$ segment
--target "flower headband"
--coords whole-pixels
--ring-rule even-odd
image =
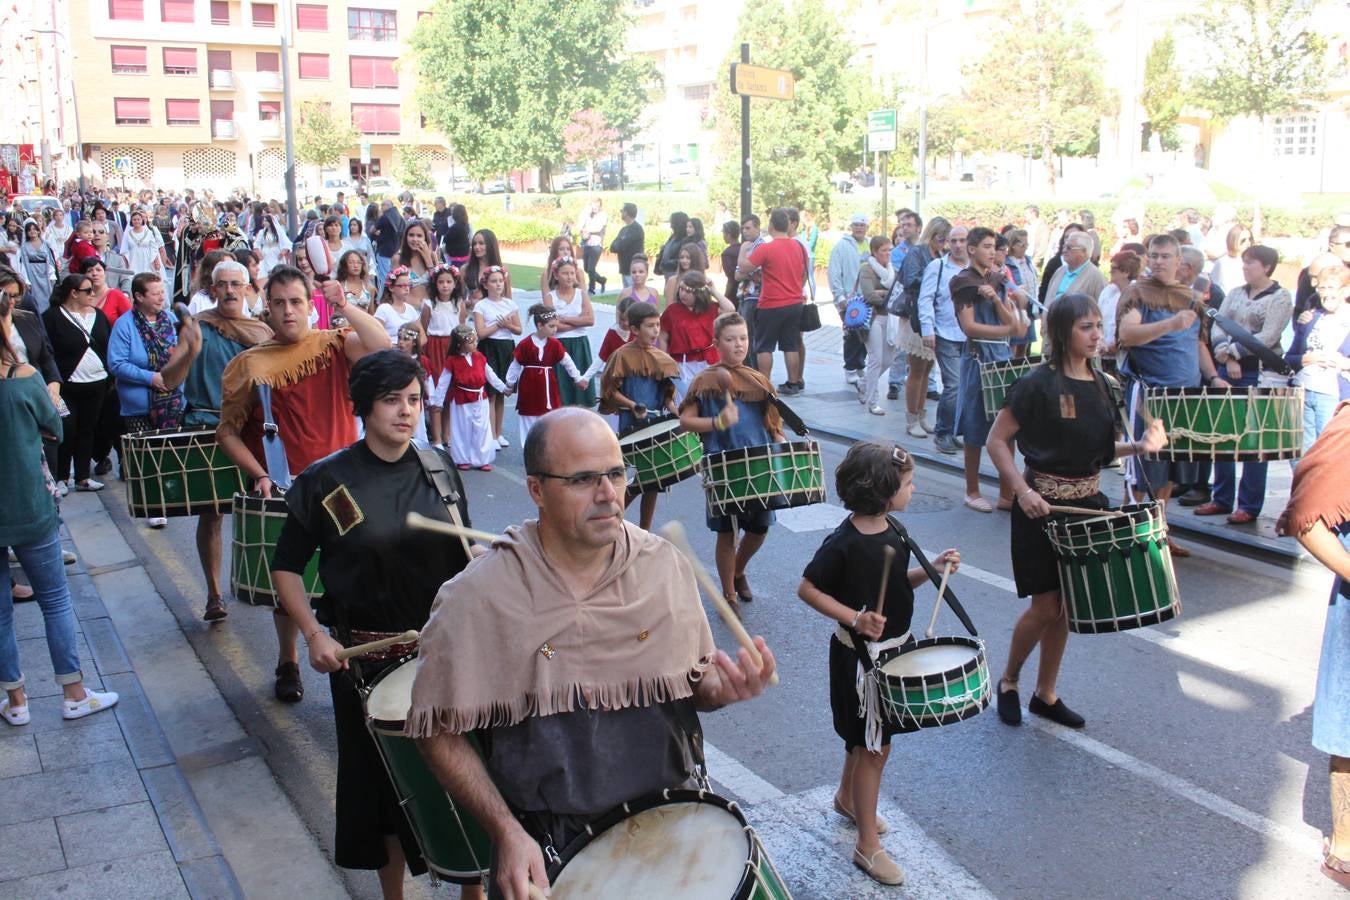
[[[461,269],[449,263],[435,266],[428,274],[428,281],[434,283],[441,273],[450,273],[457,281],[461,276]]]
[[[485,268],[481,273],[478,280],[480,286],[485,286],[488,278],[491,274],[502,274],[505,278],[507,274],[507,270],[504,266],[492,265]]]
[[[398,340],[417,340],[420,335],[420,330],[414,326],[405,326],[399,329],[398,336]]]
[[[570,265],[575,266],[577,262],[575,258],[569,255],[563,255],[556,258],[550,265],[551,270],[555,270],[563,265]]]
[[[386,277],[386,285],[391,285],[396,281],[398,277],[406,276],[411,277],[411,270],[406,266],[400,266],[391,270]]]

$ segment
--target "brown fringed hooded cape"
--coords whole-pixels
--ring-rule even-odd
[[[1347,462],[1350,458],[1350,400],[1339,405],[1331,422],[1299,461],[1295,469],[1289,503],[1277,522],[1277,533],[1296,537],[1305,534],[1319,519],[1332,531],[1350,519],[1350,474],[1347,470]]]
[[[720,398],[724,392],[719,382],[720,372],[726,372],[731,376],[733,398],[744,402],[764,403],[764,426],[770,435],[782,435],[783,423],[780,413],[772,401],[778,396],[770,380],[756,369],[743,365],[729,365],[725,363],[719,363],[709,367],[698,374],[690,384],[680,407],[682,413],[687,406],[696,406],[699,398],[709,396]]]
[[[658,380],[676,378],[679,374],[678,365],[672,357],[657,348],[644,348],[635,342],[631,342],[614,351],[607,361],[602,378],[599,411],[604,414],[618,414],[621,408],[613,402],[614,393],[621,392],[622,380],[631,374]],[[666,387],[669,392],[674,390],[673,382]]]

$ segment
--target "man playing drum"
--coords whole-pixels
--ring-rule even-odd
[[[337,655],[343,647],[382,639],[425,624],[438,587],[468,564],[467,543],[428,530],[410,531],[404,524],[409,511],[443,522],[468,522],[467,502],[454,465],[445,451],[429,449],[456,498],[456,515],[451,515],[426,473],[411,439],[426,396],[421,364],[396,350],[384,350],[364,357],[351,367],[350,396],[364,427],[364,439],[307,467],[286,494],[288,513],[273,559],[273,580],[289,618],[305,634],[311,667],[330,676],[338,744],[335,861],[341,868],[378,869],[385,898],[402,897],[404,862],[415,876],[428,870],[366,724],[357,680],[368,684],[415,649],[407,643],[358,656],[353,667]],[[326,590],[315,617],[301,577],[316,549],[320,551],[320,571]],[[465,886],[463,898],[482,898],[481,886]]]
[[[1218,376],[1207,342],[1208,325],[1195,290],[1177,282],[1181,248],[1174,237],[1164,234],[1153,237],[1148,246],[1149,274],[1128,285],[1117,304],[1117,344],[1125,353],[1120,373],[1132,380],[1128,393],[1133,429],[1137,434],[1143,427],[1144,387],[1225,387],[1229,384]],[[1175,484],[1188,484],[1195,480],[1192,463],[1176,463],[1131,459],[1128,479],[1138,497],[1149,486],[1164,508]],[[1190,557],[1190,552],[1169,538],[1168,543],[1174,557]]]
[[[1116,441],[1119,420],[1110,377],[1094,370],[1089,361],[1097,355],[1104,333],[1097,302],[1084,294],[1070,293],[1049,307],[1044,323],[1045,361],[1011,386],[1004,405],[994,422],[988,440],[989,455],[1017,499],[1011,514],[1011,555],[1018,596],[1031,597],[1031,605],[1015,625],[1007,664],[997,690],[997,712],[1004,724],[1019,725],[1022,719],[1018,683],[1021,667],[1037,644],[1041,645],[1036,687],[1029,704],[1030,711],[1069,727],[1082,728],[1086,721],[1057,697],[1056,684],[1068,634],[1056,554],[1044,529],[1045,517],[1051,513],[1051,503],[1103,510],[1108,502],[1099,485],[1099,470],[1117,457],[1156,451],[1167,443],[1161,420],[1155,419],[1137,443]],[[1026,462],[1026,472],[1019,472],[1013,454],[1014,439]]]
[[[756,666],[743,648],[735,659],[715,648],[688,561],[669,543],[624,521],[622,500],[627,474],[618,441],[602,417],[570,406],[541,417],[528,436],[524,453],[529,492],[540,518],[510,529],[487,553],[440,590],[423,636],[407,729],[443,787],[487,828],[495,850],[493,897],[526,900],[531,885],[547,885],[545,853],[560,851],[598,817],[622,803],[660,790],[692,785],[700,742],[696,710],[710,710],[758,695],[776,667],[763,638],[754,639],[764,665]],[[474,731],[483,747],[482,759],[468,741]]]
[[[346,300],[339,282],[329,280],[322,287],[330,310],[342,312],[352,326],[350,330],[310,330],[311,286],[307,276],[291,266],[273,268],[264,290],[274,338],[241,353],[226,366],[222,379],[221,418],[216,433],[222,449],[239,467],[252,491],[269,498],[289,485],[274,485],[271,476],[288,479],[312,463],[356,441],[356,431],[347,385],[350,365],[371,352],[391,347],[383,323]],[[303,696],[296,645],[297,626],[279,607],[274,619],[280,649],[275,694],[283,702],[298,702]],[[269,472],[263,448],[264,415],[257,389],[264,384],[271,393],[271,413],[285,451],[287,472]]]
[[[272,330],[264,323],[248,316],[245,310],[244,290],[249,280],[247,267],[233,260],[223,260],[212,270],[212,290],[216,307],[204,310],[195,317],[201,328],[201,348],[183,384],[188,409],[184,422],[185,426],[215,428],[220,422],[221,387],[224,370],[232,359],[246,349],[272,338]],[[225,619],[227,612],[220,586],[222,512],[207,512],[198,517],[196,540],[199,558],[207,586],[207,597],[204,617],[207,622]]]

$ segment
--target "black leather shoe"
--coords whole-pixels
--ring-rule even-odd
[[[1000,720],[1004,723],[1011,726],[1019,726],[1022,721],[1019,693],[1015,690],[1000,690],[997,694],[997,713]]]
[[[1080,715],[1070,710],[1060,698],[1052,705],[1046,703],[1034,694],[1028,706],[1029,712],[1048,719],[1066,727],[1078,729],[1084,727],[1085,719]]]
[[[290,703],[297,703],[303,698],[304,692],[298,664],[293,662],[283,662],[278,665],[275,671],[276,677],[274,692],[277,699],[283,702]]]
[[[1210,492],[1196,489],[1187,492],[1178,498],[1178,502],[1181,506],[1188,507],[1193,507],[1202,505],[1209,502],[1211,498]]]
[[[888,387],[887,395],[887,399],[894,400],[899,398],[899,388],[894,385]]]
[[[938,392],[932,391],[927,391],[926,398],[931,401],[940,401],[941,396]]]

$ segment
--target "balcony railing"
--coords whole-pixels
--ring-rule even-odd
[[[255,130],[256,135],[260,138],[265,139],[279,139],[281,131],[281,121],[277,119],[258,120]]]
[[[214,138],[226,139],[235,137],[236,133],[236,127],[233,119],[215,119],[212,124],[212,134]]]
[[[259,90],[270,91],[279,91],[282,89],[280,72],[260,71],[256,73],[256,79],[254,83]]]
[[[234,79],[232,70],[211,70],[209,73],[209,83],[211,89],[226,90],[230,90],[234,88]]]

